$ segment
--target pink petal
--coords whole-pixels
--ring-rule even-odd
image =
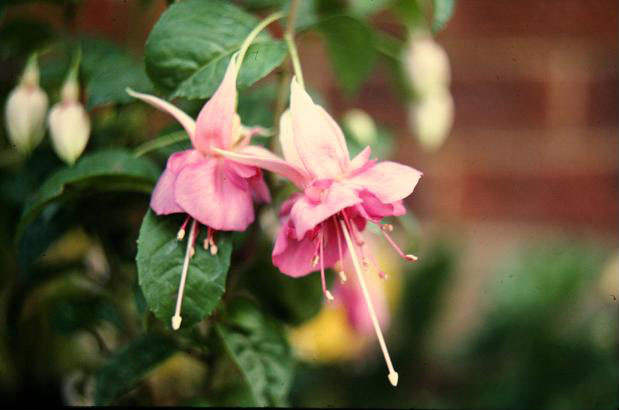
[[[178,175],[175,188],[176,201],[187,213],[201,223],[217,230],[236,231],[244,231],[254,219],[254,214],[251,194],[246,181],[235,173],[233,169],[227,167],[226,160],[207,157],[202,161],[186,166]]]
[[[287,162],[301,169],[305,169],[298,152],[296,146],[294,139],[291,114],[289,109],[287,109],[280,118],[280,133],[279,138],[284,158]]]
[[[274,265],[278,267],[281,272],[289,276],[296,277],[303,276],[315,270],[312,266],[312,260],[315,250],[314,242],[308,236],[299,241],[295,239],[294,228],[286,224],[280,228],[277,236],[272,255],[272,261]]]
[[[247,181],[252,192],[255,196],[256,200],[269,203],[271,199],[268,188],[263,178],[262,171],[257,167],[245,165],[231,161],[227,161],[228,168],[233,170],[236,174]]]
[[[413,168],[390,161],[382,161],[368,168],[362,172],[348,179],[348,182],[357,186],[365,189],[373,194],[383,203],[391,203],[403,199],[412,193],[422,174],[421,172]]]
[[[240,163],[237,163],[233,161],[228,161],[228,167],[234,170],[236,174],[245,179],[255,176],[258,173],[259,169],[253,166],[244,165]]]
[[[319,266],[312,266],[312,261],[316,247],[316,238],[318,230],[307,234],[300,240],[296,239],[294,224],[290,219],[282,225],[278,234],[272,255],[273,264],[278,267],[281,272],[292,277],[298,277],[306,275],[311,272],[319,270]],[[339,256],[335,226],[331,221],[325,224],[323,233],[325,238],[323,260],[325,268],[331,267],[338,261]],[[340,245],[345,246],[342,242]]]
[[[176,202],[174,192],[174,188],[177,176],[177,174],[168,169],[165,169],[158,181],[153,191],[150,202],[150,207],[159,215],[165,215],[175,213],[183,212],[183,210]]]
[[[175,185],[177,176],[181,169],[187,165],[200,161],[203,157],[197,150],[187,150],[172,154],[169,158],[167,162],[166,168],[160,177],[154,189],[151,197],[150,206],[157,214],[162,215],[181,212],[185,212],[177,203],[175,199]]]
[[[371,150],[370,146],[366,146],[357,156],[351,160],[349,168],[352,172],[361,168],[369,161],[371,154]]]
[[[293,206],[299,199],[303,197],[303,193],[299,192],[294,192],[288,199],[283,202],[280,208],[279,216],[282,218],[287,217],[290,215],[291,210]]]
[[[399,216],[405,214],[406,212],[401,200],[386,204],[382,202],[373,194],[367,191],[363,191],[358,195],[362,198],[363,202],[355,207],[365,219],[369,219],[374,221],[378,221],[387,216]]]
[[[359,203],[362,201],[353,187],[334,181],[329,187],[324,189],[320,195],[319,202],[312,197],[305,195],[295,202],[291,210],[290,216],[295,226],[297,238],[301,238],[310,230],[316,226],[341,210]]]
[[[307,183],[308,177],[304,170],[300,169],[276,156],[264,148],[257,146],[250,145],[241,148],[236,151],[228,151],[216,148],[212,149],[217,153],[233,161],[243,164],[250,165],[265,169],[287,178],[298,187],[303,189]]]
[[[265,182],[261,171],[259,170],[255,176],[249,178],[248,181],[253,194],[254,194],[256,201],[259,201],[267,203],[271,203],[271,196],[268,187]]]
[[[196,133],[195,137],[192,141],[195,147],[201,151],[208,152],[211,147],[216,147],[225,149],[229,148],[233,138],[234,124],[236,109],[236,101],[237,97],[236,84],[237,72],[235,55],[231,59],[222,82],[219,87],[202,109],[197,118]]]
[[[294,141],[300,158],[305,168],[312,177],[321,179],[338,177],[347,171],[349,164],[349,156],[344,137],[340,128],[323,108],[313,103],[310,97],[294,78],[291,84],[291,111]]]
[[[173,105],[164,100],[154,96],[142,93],[136,92],[128,88],[126,89],[127,93],[133,97],[141,100],[157,108],[170,114],[181,124],[192,140],[193,140],[196,130],[196,124],[192,118],[184,112]]]

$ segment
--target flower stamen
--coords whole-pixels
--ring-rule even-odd
[[[323,292],[325,296],[329,301],[333,301],[334,299],[333,295],[331,293],[327,288],[326,286],[326,282],[324,264],[323,247],[324,249],[323,242],[323,237],[322,230],[319,235],[320,264],[321,272],[321,279]]]
[[[206,241],[210,244],[210,251],[211,255],[215,256],[218,252],[218,248],[216,244],[215,243],[214,238],[215,230],[209,227],[208,230],[207,237]]]
[[[373,307],[364,277],[355,251],[354,246],[347,229],[344,221],[340,221],[346,241],[357,276],[375,331],[382,351],[389,371],[388,376],[389,381],[394,387],[397,386],[398,380],[398,374],[395,370],[391,361],[377,317]]]
[[[341,241],[339,229],[340,229],[336,219],[334,219],[335,228],[337,239],[338,251],[340,264],[343,268],[343,262],[344,262],[342,250],[341,245]],[[347,281],[347,277],[345,273],[342,268],[338,273],[340,278],[341,283],[343,284]]]
[[[189,262],[194,253],[195,253],[194,246],[197,235],[197,221],[193,220],[190,230],[190,238],[188,239],[186,251],[182,270],[176,304],[175,313],[172,319],[172,327],[175,331],[179,329],[182,321],[181,313],[181,309],[183,297],[187,276],[189,266]]]
[[[382,270],[371,252],[368,253],[372,265],[376,271],[380,279],[388,279],[388,275]]]
[[[186,233],[185,229],[190,219],[189,214],[185,219],[182,225],[177,234],[177,239],[180,241],[184,239]]]
[[[401,257],[408,261],[417,261],[418,257],[412,254],[405,254],[401,249],[390,236],[387,232],[393,230],[393,226],[388,224],[384,224],[386,225],[381,225],[381,232],[385,238]]]

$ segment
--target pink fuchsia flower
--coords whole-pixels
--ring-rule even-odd
[[[159,215],[178,213],[185,213],[211,230],[234,231],[244,231],[254,219],[252,199],[270,202],[270,195],[262,177],[261,170],[254,166],[249,166],[228,160],[215,152],[214,147],[241,153],[248,145],[250,138],[257,131],[242,126],[236,110],[237,93],[236,88],[237,67],[233,57],[220,86],[210,100],[204,105],[195,122],[184,112],[165,101],[156,97],[127,90],[129,94],[171,114],[183,127],[190,137],[193,148],[172,154],[168,160],[167,165],[153,192],[150,204],[152,209]]]
[[[173,327],[177,329],[180,325],[180,308],[189,259],[194,254],[194,244],[198,234],[197,223],[205,225],[208,231],[203,247],[215,255],[218,250],[214,240],[215,231],[244,231],[254,219],[253,200],[270,202],[270,195],[260,168],[241,164],[227,159],[217,153],[215,149],[225,149],[233,152],[244,153],[252,136],[262,131],[259,127],[250,129],[243,126],[236,111],[237,100],[236,81],[238,71],[235,54],[230,62],[222,82],[214,94],[204,106],[195,121],[185,113],[171,104],[154,96],[127,90],[130,95],[172,115],[183,127],[190,137],[192,149],[174,153],[169,157],[166,168],[159,179],[151,197],[150,206],[157,215],[184,213],[188,215],[178,233],[178,239],[183,240],[189,219],[193,219],[181,281]],[[257,146],[252,152],[261,152]]]
[[[302,87],[293,79],[291,86],[291,97],[290,110],[282,115],[280,129],[280,139],[285,161],[269,153],[249,152],[239,153],[216,150],[222,154],[243,164],[259,166],[288,178],[301,190],[283,204],[280,213],[282,226],[278,234],[272,256],[273,263],[285,274],[295,277],[303,276],[320,268],[323,290],[327,300],[333,300],[333,295],[326,289],[325,269],[344,259],[345,252],[349,251],[361,286],[367,307],[389,368],[389,380],[395,387],[398,377],[391,364],[357,257],[358,251],[363,266],[374,263],[372,255],[366,252],[362,233],[368,223],[376,224],[385,238],[405,260],[416,260],[416,256],[404,254],[387,233],[393,229],[391,225],[379,223],[384,217],[403,215],[405,211],[402,200],[412,193],[422,174],[413,168],[389,161],[380,162],[370,159],[371,152],[368,146],[356,158],[350,159],[344,136],[340,128],[323,108],[315,104]],[[346,277],[343,270],[340,274],[343,281]]]
[[[379,225],[385,237],[401,256],[408,260],[417,259],[411,255],[405,255],[388,234],[392,226],[379,224],[383,217],[404,215],[405,211],[402,200],[412,193],[422,173],[410,167],[389,161],[378,162],[370,159],[371,151],[369,146],[354,158],[350,159],[344,136],[338,125],[323,108],[313,103],[309,95],[293,80],[291,87],[291,108],[281,116],[280,139],[285,161],[269,153],[256,152],[254,146],[242,153],[217,150],[223,155],[243,164],[259,166],[286,177],[301,190],[289,198],[282,206],[280,212],[282,227],[279,231],[272,257],[275,265],[284,273],[293,277],[300,277],[317,270],[319,261],[322,272],[344,258],[346,249],[339,221],[344,221],[361,253],[364,262],[368,262],[369,255],[365,255],[361,234],[368,222]],[[332,298],[324,286],[326,298]]]

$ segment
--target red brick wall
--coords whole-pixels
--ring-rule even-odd
[[[361,106],[397,131],[401,137],[397,158],[417,166],[426,173],[410,205],[423,216],[445,221],[508,221],[614,232],[617,228],[618,83],[617,78],[617,32],[618,6],[616,1],[544,0],[499,1],[495,0],[462,0],[457,3],[455,17],[437,38],[450,55],[452,70],[452,88],[456,110],[455,126],[446,143],[438,153],[423,153],[408,131],[404,113],[379,69],[365,87],[359,100],[353,102],[340,98],[332,85],[326,86],[339,111],[351,106]],[[314,73],[325,84],[324,73]],[[323,70],[314,63],[317,72]]]

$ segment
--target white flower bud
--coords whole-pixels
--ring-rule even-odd
[[[77,160],[84,150],[88,141],[91,127],[89,118],[84,108],[77,99],[79,91],[78,85],[75,79],[69,78],[62,88],[62,100],[51,108],[48,121],[54,149],[59,157],[68,164],[71,165]]]
[[[358,109],[349,110],[344,116],[343,121],[344,125],[349,129],[353,137],[361,144],[370,144],[375,140],[377,133],[376,125],[373,120],[365,111]]]
[[[410,84],[418,95],[424,95],[438,88],[448,87],[450,80],[450,70],[448,56],[444,49],[437,43],[433,39],[430,34],[412,34],[403,55],[404,65]]]
[[[423,147],[428,150],[434,150],[439,148],[443,143],[450,131],[453,123],[454,113],[454,103],[451,95],[447,89],[439,89],[423,98],[409,107],[409,118],[411,129]]]
[[[6,103],[5,112],[8,135],[11,142],[21,153],[26,154],[32,151],[41,141],[44,135],[45,129],[45,117],[48,106],[48,99],[46,93],[38,86],[39,73],[36,58],[31,58],[23,74],[19,84],[9,95]]]

